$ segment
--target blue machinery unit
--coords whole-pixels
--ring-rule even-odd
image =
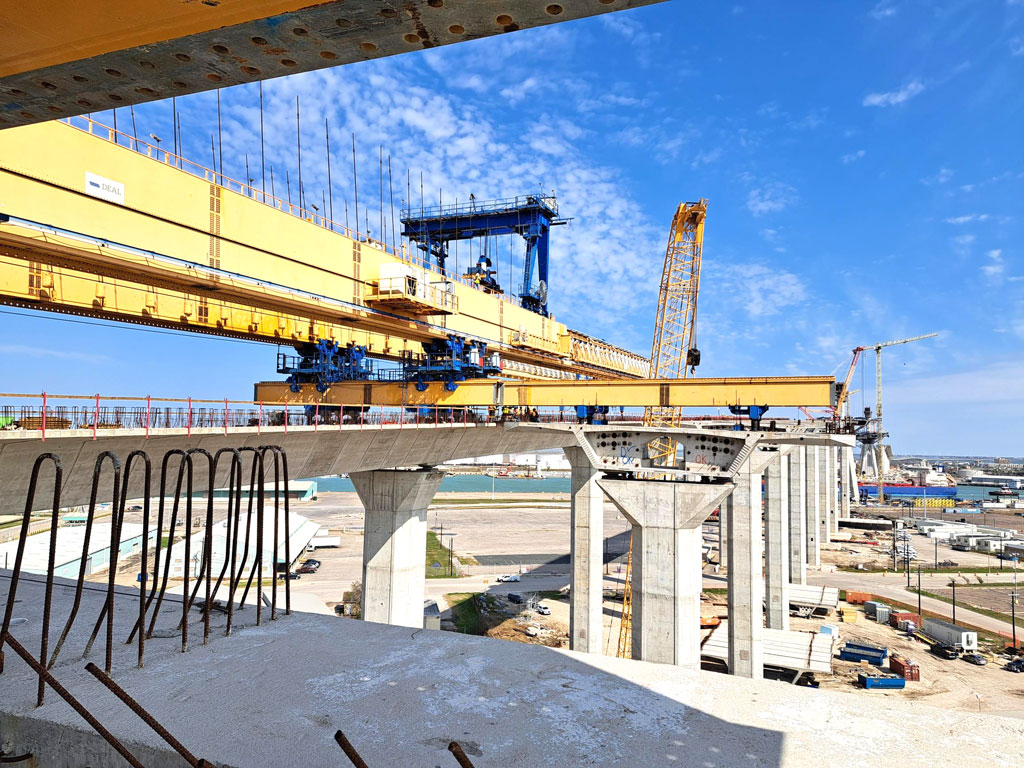
[[[487,356],[486,343],[479,341],[467,341],[461,336],[450,335],[444,340],[435,340],[424,344],[424,354],[403,353],[400,370],[381,372],[379,379],[414,382],[418,391],[426,391],[430,382],[443,382],[446,390],[455,392],[459,382],[474,378],[480,378],[501,373],[500,356],[496,353]]]
[[[510,234],[520,235],[526,242],[523,283],[519,295],[523,308],[548,316],[548,301],[549,231],[551,226],[565,224],[570,220],[559,217],[555,196],[525,195],[509,199],[480,202],[472,198],[468,203],[420,208],[403,208],[401,219],[403,226],[402,235],[417,243],[419,248],[445,273],[450,241]],[[490,261],[485,255],[475,268],[471,267],[466,274],[472,279],[482,275],[488,281],[480,287],[496,292],[501,288],[490,274]]]
[[[302,384],[314,383],[318,392],[325,393],[331,384],[343,381],[364,380],[371,378],[373,370],[372,361],[367,355],[366,347],[350,344],[343,347],[329,340],[321,339],[315,344],[303,344],[296,347],[297,356],[278,352],[277,373],[288,374],[287,382],[292,392],[300,392]]]
[[[402,356],[401,368],[377,371],[376,380],[414,382],[418,391],[426,391],[429,382],[443,382],[447,391],[455,391],[460,381],[500,374],[502,361],[497,353],[487,354],[486,343],[479,341],[468,341],[461,336],[450,335],[444,340],[436,340],[423,344],[424,351],[421,355],[407,352]],[[329,340],[321,340],[314,344],[303,344],[297,347],[298,355],[278,354],[278,373],[288,374],[287,381],[292,392],[299,392],[303,384],[313,383],[320,393],[326,392],[331,384],[344,381],[368,380],[374,377],[373,365],[365,347],[350,344],[343,347]]]

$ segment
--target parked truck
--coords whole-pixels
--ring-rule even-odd
[[[946,621],[925,616],[922,628],[924,633],[934,641],[965,651],[976,651],[978,647],[977,642],[977,633]]]

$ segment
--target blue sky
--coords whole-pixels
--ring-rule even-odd
[[[294,98],[301,96],[303,120],[303,179],[307,196],[318,200],[326,182],[322,119],[331,119],[336,220],[350,185],[351,131],[360,151],[360,204],[374,212],[378,145],[392,156],[398,198],[408,169],[448,201],[554,189],[571,225],[554,231],[550,299],[553,313],[570,326],[648,354],[667,229],[676,203],[705,196],[709,201],[698,331],[705,376],[844,374],[853,346],[939,330],[940,338],[893,349],[884,355],[887,423],[896,452],[1022,455],[1024,382],[1024,0],[705,4],[671,3],[264,83],[268,160],[274,164],[278,194],[286,167],[295,182]],[[248,398],[255,380],[275,378],[273,347],[220,340],[140,332],[5,315],[10,342],[0,346],[26,363],[7,374],[7,391],[59,391]],[[225,174],[242,179],[244,153],[259,184],[257,89],[248,86],[223,91]],[[179,99],[187,155],[206,164],[217,119],[213,93]],[[140,137],[154,131],[170,145],[170,105],[163,101],[136,109]],[[862,380],[873,403],[873,359]]]

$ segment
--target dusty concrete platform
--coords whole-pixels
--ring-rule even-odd
[[[800,688],[770,681],[752,682],[722,675],[453,634],[384,626],[325,616],[297,614],[260,627],[246,626],[227,639],[218,634],[204,647],[194,613],[191,632],[198,645],[183,655],[175,638],[155,639],[148,648],[146,668],[134,669],[134,648],[117,647],[114,677],[195,754],[223,766],[297,766],[346,764],[331,736],[342,728],[370,765],[455,766],[445,747],[452,738],[462,742],[477,766],[617,766],[688,765],[709,768],[800,766],[844,766],[884,765],[891,760],[893,743],[916,764],[957,765],[1015,766],[1024,756],[1024,722],[948,711],[912,702],[892,702]],[[37,755],[41,766],[99,767],[124,765],[51,690],[44,708],[34,709],[35,676],[8,650],[6,673],[0,677],[0,742],[7,751],[28,750]],[[90,590],[83,602],[81,628],[69,641],[55,674],[103,723],[132,747],[147,766],[181,766],[154,734],[87,673],[79,657],[103,593]],[[41,583],[26,583],[14,615],[29,619],[13,632],[29,649],[38,649]],[[135,603],[119,601],[116,636],[123,639],[136,613]],[[72,590],[58,586],[54,624],[61,626],[69,608]],[[5,600],[9,577],[0,571],[0,605]]]

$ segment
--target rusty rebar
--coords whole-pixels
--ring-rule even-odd
[[[57,642],[47,665],[50,670],[54,667],[65,642],[77,617],[81,604],[88,560],[90,538],[95,516],[99,484],[105,460],[109,458],[113,473],[112,502],[112,536],[117,528],[117,515],[121,476],[121,461],[112,451],[103,451],[97,457],[94,466],[89,508],[77,582],[71,611],[63,630]],[[55,552],[56,528],[51,535],[51,549]],[[43,680],[39,682],[40,704],[42,704]],[[54,571],[54,562],[50,560],[48,572]],[[46,654],[41,652],[40,661],[45,662]]]
[[[85,669],[89,672],[116,696],[187,762],[194,768],[198,768],[204,762],[197,758],[149,713],[142,705],[119,686],[112,678],[93,663],[88,663]]]
[[[112,516],[112,525],[107,597],[82,655],[83,659],[87,657],[106,618],[106,627],[105,670],[109,673],[112,667],[113,623],[115,584],[130,476],[132,466],[135,460],[141,458],[144,462],[144,472],[145,507],[143,529],[142,556],[142,569],[146,571],[148,528],[148,516],[151,467],[148,455],[143,450],[134,450],[126,458],[122,475],[122,485],[119,502],[115,501]],[[141,648],[138,666],[142,665]],[[144,595],[144,587],[140,593]]]
[[[0,754],[0,764],[12,764],[20,762],[26,762],[32,759],[32,753],[26,753],[19,755],[10,755]]]
[[[449,743],[447,748],[451,752],[458,762],[461,768],[476,768],[465,753],[462,748],[455,740]]]
[[[287,459],[287,455],[279,445],[264,446],[275,454],[275,527],[276,523],[278,500],[282,492],[278,482],[277,465],[279,461],[284,484],[283,490],[284,508],[284,545],[286,566],[289,572],[292,564],[290,549],[290,513],[288,487],[289,483],[289,477]],[[285,586],[285,614],[290,616],[290,579],[286,575]]]
[[[368,766],[355,749],[340,729],[334,735],[335,740],[353,765],[357,768],[369,768]]]
[[[134,768],[144,768],[143,764],[135,758],[119,740],[115,737],[68,691],[57,680],[46,668],[44,664],[37,660],[12,636],[8,633],[0,637],[0,644],[7,643],[39,676],[40,680],[45,682],[63,699],[112,747]]]
[[[11,623],[31,520],[31,514],[40,470],[44,462],[52,461],[54,465],[54,488],[50,535],[51,564],[55,553],[57,525],[60,507],[63,467],[60,457],[52,453],[43,453],[35,460],[31,473],[19,540],[3,620],[0,624],[0,675],[4,671],[3,638],[7,636]],[[44,596],[44,607],[42,641],[45,644],[48,633],[52,597],[53,575],[52,565],[48,572]]]

